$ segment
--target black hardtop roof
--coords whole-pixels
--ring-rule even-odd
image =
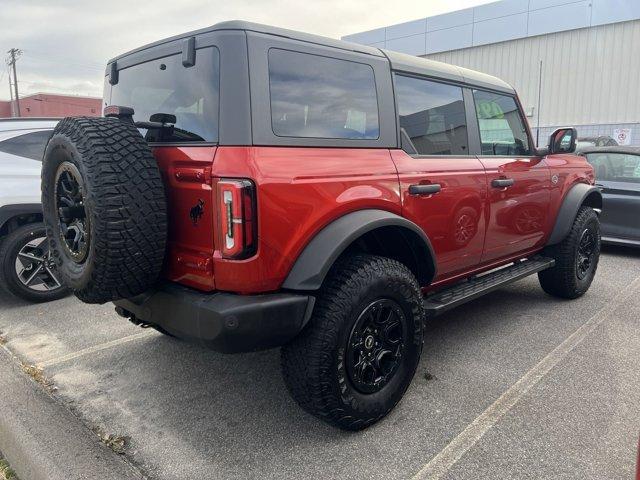
[[[236,30],[256,32],[350,51],[362,53],[378,57],[385,57],[389,60],[392,69],[435,77],[501,91],[514,94],[514,89],[507,83],[496,77],[445,63],[395,52],[383,50],[373,47],[287,29],[238,20],[220,22],[212,26],[174,36],[143,46],[120,55],[109,60],[108,64],[132,54],[178,40],[221,30]]]
[[[380,57],[384,56],[380,50],[376,48],[349,42],[333,39],[317,35],[309,34],[292,30],[239,20],[233,20],[229,21],[221,22],[211,26],[177,35],[148,44],[115,57],[107,63],[111,63],[121,58],[137,52],[177,40],[220,30],[237,30],[257,32],[312,43],[358,52]]]

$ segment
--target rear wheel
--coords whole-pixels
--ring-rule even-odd
[[[601,242],[599,221],[596,212],[591,208],[582,206],[567,237],[560,243],[547,248],[545,254],[555,259],[557,264],[552,268],[538,273],[540,283],[544,291],[549,294],[561,298],[574,299],[583,295],[589,288],[595,276],[599,259]]]
[[[42,174],[42,195],[44,218],[52,253],[62,282],[71,288],[80,299],[88,303],[100,303],[130,297],[144,292],[158,280],[164,258],[167,229],[165,192],[158,167],[149,147],[133,124],[112,118],[66,118],[57,125],[45,151]]]
[[[40,222],[21,226],[8,235],[2,242],[0,246],[0,285],[4,286],[9,292],[26,300],[34,302],[43,302],[55,300],[68,295],[69,291],[61,282],[51,255],[44,225]]]
[[[344,429],[357,430],[364,428],[381,419],[393,409],[403,396],[415,373],[422,349],[424,313],[420,288],[414,276],[403,264],[391,259],[368,255],[355,255],[339,261],[333,268],[324,284],[309,324],[301,334],[282,350],[282,365],[285,382],[294,399],[308,412],[329,423]]]

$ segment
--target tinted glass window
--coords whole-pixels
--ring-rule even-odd
[[[0,142],[0,152],[4,152],[15,155],[41,161],[43,157],[45,148],[48,141],[52,134],[52,130],[43,130],[17,136]]]
[[[636,183],[640,183],[640,155],[616,153],[591,153],[586,155],[588,160],[594,167],[597,180]]]
[[[400,126],[411,140],[418,154],[427,155],[468,155],[468,138],[462,88],[459,87],[421,79],[397,75],[395,83],[400,122]]]
[[[196,50],[196,64],[188,69],[181,64],[181,53],[120,70],[118,83],[112,87],[110,104],[131,107],[135,110],[134,121],[149,121],[152,114],[162,113],[175,115],[177,120],[173,134],[166,134],[160,139],[160,130],[151,129],[146,132],[147,141],[161,141],[180,142],[197,141],[218,142],[219,83],[219,54],[217,48],[210,47]]]
[[[295,137],[349,139],[377,139],[379,135],[379,125],[377,99],[373,68],[368,65],[331,58],[276,49],[270,49],[269,54],[269,70],[272,125],[274,134],[278,136]]]
[[[525,125],[518,109],[516,102],[513,97],[484,91],[474,90],[473,93],[481,138],[482,154],[490,156],[495,155],[531,155],[531,150]]]

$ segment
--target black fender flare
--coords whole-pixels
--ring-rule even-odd
[[[0,206],[0,229],[12,218],[23,215],[29,215],[38,214],[42,215],[42,205],[38,203],[26,203],[24,204],[11,204]]]
[[[603,203],[601,191],[598,187],[588,184],[580,183],[573,186],[565,196],[559,209],[554,227],[546,245],[553,245],[562,241],[569,233],[575,219],[581,206],[586,205],[600,211]]]
[[[319,231],[307,245],[297,259],[282,286],[286,289],[295,290],[319,290],[329,270],[338,257],[354,242],[367,233],[383,227],[398,227],[405,230],[414,240],[416,261],[424,263],[420,266],[425,273],[419,281],[428,283],[436,276],[436,259],[430,240],[419,226],[403,217],[387,211],[376,209],[366,209],[347,214],[335,220]]]

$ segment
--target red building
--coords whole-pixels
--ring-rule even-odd
[[[95,97],[77,96],[57,94],[38,93],[20,98],[20,107],[21,117],[55,117],[78,116],[100,116],[102,113],[102,99]],[[15,107],[15,102],[0,100],[0,118],[18,116],[14,113]]]

